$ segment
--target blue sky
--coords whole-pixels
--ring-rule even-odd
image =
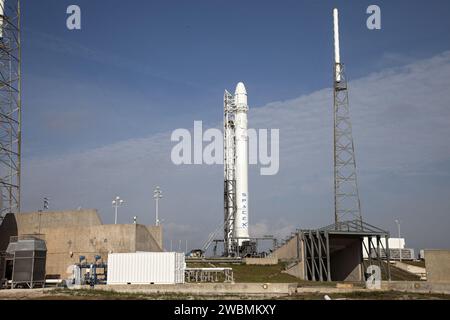
[[[405,231],[412,246],[450,247],[450,238],[443,234],[450,225],[449,181],[450,159],[444,151],[448,137],[442,117],[448,99],[442,86],[449,77],[446,58],[436,58],[450,50],[450,3],[446,1],[220,1],[100,1],[24,0],[22,4],[23,80],[23,147],[24,169],[24,210],[36,210],[43,196],[50,196],[54,210],[80,206],[99,208],[105,222],[111,222],[110,199],[118,192],[129,200],[128,208],[123,208],[123,215],[128,218],[143,210],[151,216],[153,207],[148,195],[157,183],[167,192],[167,237],[188,239],[197,246],[203,239],[192,234],[198,221],[205,221],[210,231],[214,230],[221,216],[221,168],[176,168],[170,164],[170,141],[166,134],[177,128],[192,128],[195,119],[217,127],[222,117],[222,95],[225,88],[233,89],[237,81],[244,81],[247,87],[254,125],[281,128],[281,144],[296,141],[292,136],[309,133],[312,140],[296,151],[300,157],[307,154],[304,168],[289,165],[296,154],[282,153],[280,176],[266,178],[255,175],[251,188],[254,230],[273,225],[273,212],[285,212],[277,230],[279,234],[288,233],[291,227],[318,227],[331,221],[332,188],[330,183],[332,166],[331,132],[331,95],[326,91],[331,85],[333,56],[331,11],[334,6],[340,8],[342,59],[347,66],[348,79],[356,81],[350,95],[363,208],[370,221],[394,232],[394,216],[405,219]],[[66,7],[77,3],[82,9],[82,31],[70,31],[65,27]],[[366,7],[371,4],[379,4],[382,14],[382,30],[372,32],[366,28]],[[429,215],[445,223],[442,232],[427,240],[419,234],[436,225],[420,227]],[[286,108],[299,102],[283,123],[276,115],[266,116],[272,102]],[[307,131],[288,125],[290,119],[300,114],[311,120],[303,128],[316,121],[318,126]],[[390,97],[374,90],[388,90],[375,80],[377,76],[394,87],[400,81],[403,86]],[[206,203],[198,193],[189,193],[183,199],[181,185],[191,189],[194,176],[197,191],[210,199]],[[316,106],[316,95],[324,96],[322,113],[305,109],[307,105]],[[414,92],[421,92],[421,65],[429,66],[423,69],[427,96],[412,97]],[[269,186],[277,187],[278,198],[262,197],[270,190]],[[421,100],[430,111],[411,109]],[[410,93],[406,79],[413,79],[417,90]],[[322,166],[307,168],[318,159],[326,159]],[[372,102],[365,101],[362,91],[374,95]],[[434,75],[430,70],[439,71],[440,84],[433,81]],[[132,154],[150,158],[136,163]],[[412,110],[417,111],[417,120],[409,119]],[[96,166],[111,169],[103,174]],[[366,109],[373,104],[380,110]],[[429,135],[416,137],[417,131]],[[294,173],[302,178],[289,179]],[[57,161],[65,158],[65,165]]]
[[[422,58],[448,49],[450,42],[450,22],[447,15],[450,8],[448,1],[382,1],[382,31],[369,31],[365,26],[367,1],[131,1],[78,1],[44,0],[40,1],[23,1],[23,56],[24,102],[33,101],[24,112],[25,119],[39,120],[24,123],[24,150],[32,155],[44,151],[54,153],[64,149],[81,149],[181,126],[186,119],[216,121],[218,113],[217,106],[224,88],[231,87],[236,81],[244,80],[252,94],[252,107],[258,107],[272,101],[289,99],[330,85],[330,69],[332,65],[332,38],[330,13],[333,6],[338,5],[341,10],[342,54],[344,62],[348,64],[349,77],[357,78],[386,65],[404,64],[406,59]],[[75,2],[82,8],[82,31],[70,31],[65,27],[66,7]],[[68,130],[61,132],[54,121],[71,119]]]

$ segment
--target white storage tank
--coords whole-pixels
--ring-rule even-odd
[[[184,283],[185,261],[185,257],[183,253],[169,252],[138,252],[134,253],[113,253],[108,255],[108,266],[107,285],[130,284],[173,284]]]

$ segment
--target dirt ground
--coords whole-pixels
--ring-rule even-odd
[[[207,296],[183,294],[153,294],[131,293],[122,293],[109,291],[84,289],[76,290],[49,288],[43,289],[26,289],[0,290],[0,300],[175,300],[209,300],[250,299],[248,300],[268,299],[261,296],[239,296],[233,295]],[[273,297],[269,299],[282,300],[325,300],[325,294],[332,300],[450,300],[450,295],[427,293],[409,293],[394,291],[363,291],[359,290],[354,292],[334,293],[327,294],[315,292],[300,292],[294,295]]]

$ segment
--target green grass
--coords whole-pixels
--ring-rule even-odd
[[[394,281],[420,281],[420,277],[403,270],[396,267],[391,264],[390,266],[391,274],[391,280]],[[383,280],[387,280],[387,271],[386,273],[387,266],[386,262],[382,262],[382,266],[383,265],[381,269],[382,273],[382,278]],[[369,261],[365,260],[367,261],[364,261],[364,266],[366,270],[369,265]]]
[[[40,300],[231,300],[229,299],[238,300],[252,300],[259,297],[252,296],[232,295],[227,294],[214,296],[215,295],[201,295],[182,293],[132,293],[118,292],[107,290],[101,290],[97,289],[93,290],[87,289],[56,289],[51,291],[45,292],[45,295],[31,299]]]
[[[425,261],[423,260],[419,260],[421,261],[402,261],[403,263],[414,266],[425,268]]]
[[[36,299],[42,300],[50,299],[71,300],[186,300],[197,299],[197,296],[187,294],[167,293],[163,294],[159,293],[151,294],[147,294],[136,292],[117,292],[109,290],[101,290],[97,289],[93,290],[89,289],[56,289],[44,293],[47,295]],[[200,296],[198,299],[202,299]]]
[[[271,283],[269,282],[286,283],[295,283],[300,282],[298,278],[282,272],[285,268],[285,265],[281,263],[276,265],[256,265],[234,264],[214,264],[214,265],[207,263],[189,263],[187,267],[219,267],[228,268],[228,267],[233,269],[234,277],[235,282],[241,282],[239,283],[247,282],[251,283],[258,282],[264,282]]]
[[[331,293],[327,295],[332,299],[361,300],[450,300],[450,295],[441,294],[425,293],[415,293],[395,291],[353,291],[355,292],[337,293]],[[289,297],[288,299],[296,299],[300,300],[305,299],[324,299],[324,294],[309,294],[300,294],[296,296]]]
[[[188,267],[229,267],[233,269],[235,282],[264,282],[297,283],[301,286],[336,286],[336,282],[323,282],[303,281],[293,276],[282,272],[285,268],[285,263],[280,263],[276,265],[258,266],[259,265],[229,264],[193,263],[188,263]],[[420,281],[420,277],[410,273],[391,265],[391,280],[396,281]],[[382,274],[383,280],[387,280],[387,274],[382,267]],[[364,261],[365,268],[368,268],[368,261]],[[387,264],[383,262],[384,267],[386,268]],[[223,278],[218,280],[223,281]]]

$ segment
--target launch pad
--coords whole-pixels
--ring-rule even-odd
[[[389,261],[389,249],[383,247],[382,238],[388,243],[388,232],[365,223],[362,218],[361,208],[356,169],[355,151],[350,117],[347,80],[344,65],[341,61],[340,49],[338,9],[333,9],[334,46],[333,89],[334,145],[334,224],[317,230],[297,230],[297,239],[302,242],[296,244],[297,252],[287,248],[287,256],[294,257],[301,262],[302,278],[306,280],[330,281],[334,278],[340,280],[349,279],[362,280],[364,276],[362,253],[364,248],[372,265],[372,257],[380,268],[384,267],[381,256],[387,257],[388,265],[385,272],[390,278]],[[243,84],[238,83],[234,96],[225,90],[224,99],[224,240],[214,240],[214,256],[217,256],[217,243],[224,242],[224,257],[240,257],[258,256],[257,243],[260,239],[249,237],[248,226],[248,157],[247,114],[248,110],[247,93]],[[281,252],[274,241],[274,251]],[[369,239],[367,247],[364,239]],[[376,239],[375,244],[372,239]]]
[[[259,243],[262,241],[267,241],[272,243],[272,247],[269,252],[273,252],[277,249],[278,241],[274,236],[268,235],[263,237],[248,237],[242,240],[242,245],[240,246],[235,245],[231,247],[231,251],[228,251],[227,257],[239,258],[254,257],[259,257],[263,258],[269,254],[266,252],[258,252]],[[219,256],[218,251],[219,243],[224,243],[224,253],[226,247],[224,239],[215,239],[213,248],[213,257]],[[240,240],[239,238],[235,240]]]

